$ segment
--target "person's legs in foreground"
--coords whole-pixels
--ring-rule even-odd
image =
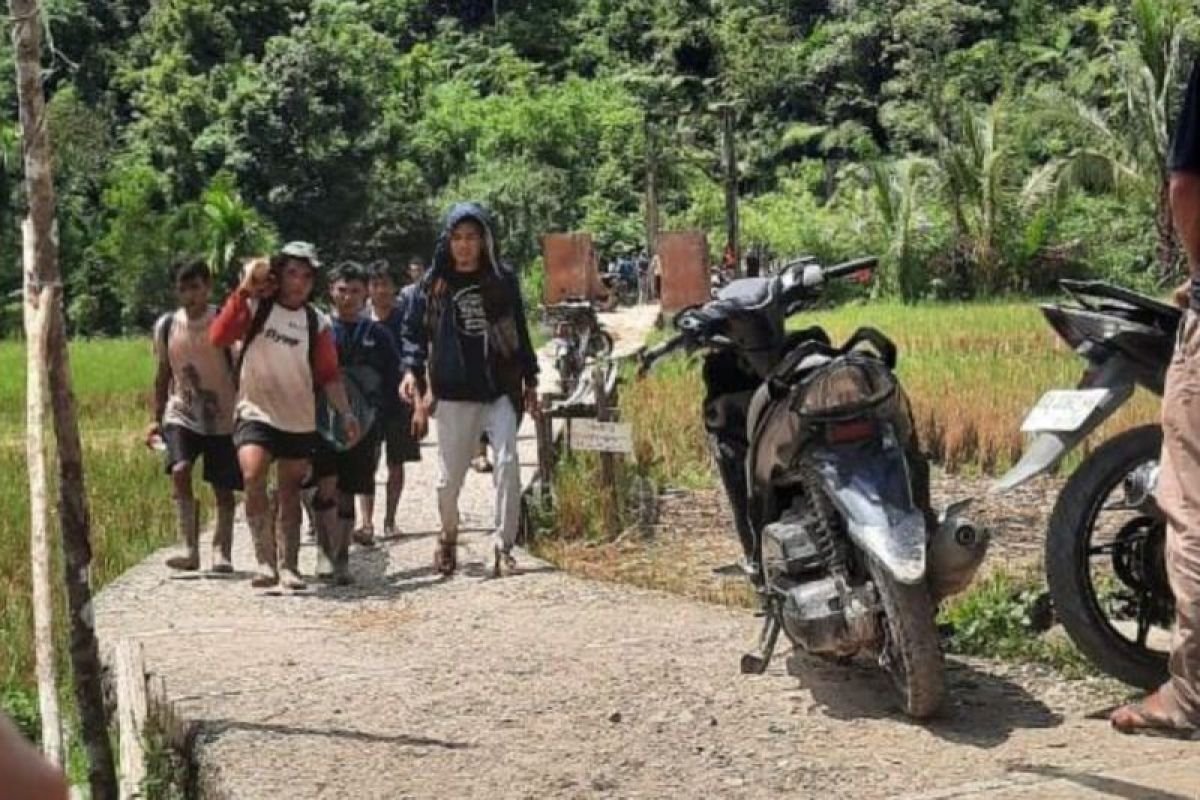
[[[212,486],[216,508],[216,520],[212,542],[212,572],[226,574],[233,572],[232,557],[232,540],[236,499],[234,493],[242,488],[242,480],[232,436],[211,436],[205,438],[204,463],[204,480]]]
[[[308,459],[278,459],[276,471],[278,490],[277,544],[278,548],[279,582],[285,588],[291,590],[302,590],[306,588],[305,582],[300,578],[298,566],[301,520],[301,492],[304,479],[309,469]]]
[[[439,469],[437,488],[438,507],[441,524],[441,532],[435,558],[435,568],[444,575],[451,575],[456,569],[456,545],[460,522],[458,499],[470,462],[477,449],[484,422],[486,404],[470,402],[442,401],[437,408]]]
[[[242,471],[244,486],[244,508],[254,547],[257,566],[256,574],[250,583],[257,588],[269,587],[277,584],[275,527],[267,491],[270,469],[273,459],[269,450],[258,444],[244,444],[238,448],[238,459]]]
[[[510,398],[502,397],[487,406],[485,428],[495,453],[494,487],[496,492],[495,503],[495,527],[493,536],[495,576],[515,572],[516,564],[511,552],[518,532],[521,504],[520,473],[517,445],[517,417]]]
[[[199,551],[199,512],[192,486],[192,461],[180,460],[171,466],[172,488],[177,517],[177,523],[180,539],[186,549],[183,555],[170,557],[165,561],[168,567],[175,570],[192,571],[199,569],[200,564]]]

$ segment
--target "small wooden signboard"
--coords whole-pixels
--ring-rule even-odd
[[[576,450],[598,452],[631,454],[633,450],[632,425],[627,423],[606,422],[584,419],[573,420],[570,430],[570,446]]]

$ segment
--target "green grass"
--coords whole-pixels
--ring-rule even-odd
[[[93,553],[93,589],[98,589],[174,537],[173,507],[160,455],[144,448],[139,438],[150,417],[149,400],[154,367],[147,339],[72,342],[70,356],[84,449],[85,479],[89,498]],[[36,733],[37,720],[34,693],[28,538],[29,514],[24,425],[25,357],[22,344],[0,341],[0,465],[0,572],[0,704],[16,717],[27,733]],[[73,707],[67,692],[69,665],[66,654],[65,600],[61,585],[62,559],[55,528],[54,567],[58,666],[66,713]]]

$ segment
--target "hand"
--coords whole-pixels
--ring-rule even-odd
[[[537,419],[541,414],[541,408],[536,384],[534,385],[526,385],[523,394],[523,404],[526,412]]]
[[[1191,291],[1191,280],[1187,279],[1182,284],[1175,288],[1172,294],[1172,299],[1175,305],[1182,309],[1188,309],[1190,305]]]
[[[161,441],[162,433],[161,425],[157,422],[149,424],[144,434],[143,442],[147,448],[154,449],[156,439]]]
[[[418,402],[414,409],[410,425],[410,433],[416,441],[422,441],[427,436],[429,427],[429,419],[428,406],[422,402]]]
[[[274,293],[275,286],[274,281],[274,276],[270,269],[270,261],[265,258],[255,258],[245,263],[242,279],[239,284],[239,290],[249,296],[257,298],[267,297]]]
[[[347,446],[352,447],[357,444],[362,434],[360,423],[355,415],[351,412],[347,412],[340,414],[347,441]]]
[[[416,376],[412,372],[408,372],[404,377],[399,388],[399,395],[401,399],[415,407],[418,403],[418,389]]]

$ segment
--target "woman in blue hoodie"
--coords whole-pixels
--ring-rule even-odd
[[[465,475],[482,434],[486,433],[495,451],[496,523],[493,539],[496,575],[509,574],[516,570],[511,550],[516,537],[520,512],[520,480],[517,453],[517,431],[522,411],[537,412],[537,358],[530,341],[519,282],[513,271],[499,260],[490,216],[475,203],[460,203],[447,215],[430,270],[419,287],[403,330],[403,356],[406,373],[400,389],[403,398],[414,403],[421,396],[426,370],[437,411],[439,462],[438,499],[441,528],[434,564],[443,575],[452,575],[456,568],[456,544],[460,521],[457,503]]]

